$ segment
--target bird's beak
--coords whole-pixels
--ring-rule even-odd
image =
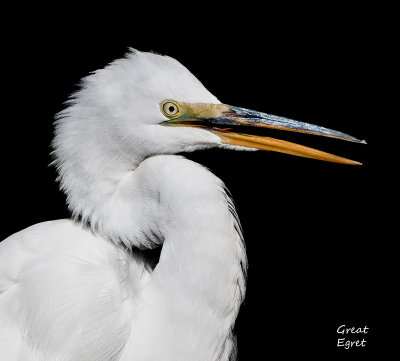
[[[175,102],[179,107],[180,110],[178,116],[173,118],[166,122],[166,125],[198,127],[204,128],[212,132],[220,137],[223,144],[232,145],[278,152],[309,158],[338,163],[356,165],[361,165],[361,163],[325,152],[290,142],[269,137],[252,134],[258,128],[270,128],[287,131],[304,133],[334,138],[359,143],[365,143],[365,141],[358,139],[344,133],[319,126],[282,117],[238,107],[221,104],[189,103]]]

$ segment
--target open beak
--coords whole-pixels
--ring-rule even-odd
[[[286,118],[238,107],[221,104],[189,103],[174,102],[179,108],[179,113],[177,117],[172,118],[166,122],[169,125],[197,127],[204,128],[214,133],[220,137],[223,144],[233,145],[257,149],[273,151],[303,157],[338,163],[356,165],[361,165],[361,163],[325,152],[290,142],[264,136],[252,134],[259,128],[269,128],[287,131],[304,133],[334,138],[359,143],[367,143],[344,133],[315,125]]]

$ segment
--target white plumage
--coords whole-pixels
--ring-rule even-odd
[[[160,112],[159,104],[163,99],[174,98],[189,102],[218,102],[194,77],[174,59],[149,53],[131,52],[126,57],[87,77],[64,111],[58,116],[54,146],[55,162],[59,170],[61,185],[68,197],[68,203],[75,220],[59,220],[38,224],[13,235],[0,243],[0,352],[2,360],[36,361],[183,360],[228,360],[234,346],[232,328],[245,288],[246,256],[232,205],[221,181],[203,167],[182,157],[167,154],[215,146],[221,143],[217,136],[205,130],[192,128],[164,127],[157,124],[166,119]],[[135,248],[153,248],[163,243],[163,248],[159,263],[153,271],[144,258],[136,255]]]
[[[68,205],[73,215],[72,220],[58,220],[38,224],[13,235],[0,243],[0,359],[10,361],[224,361],[236,359],[235,342],[232,330],[244,294],[247,263],[239,222],[233,205],[220,180],[202,166],[174,154],[213,147],[237,149],[265,149],[311,158],[349,164],[360,163],[295,144],[253,134],[243,133],[243,129],[271,127],[291,131],[298,131],[359,142],[356,138],[324,128],[280,117],[222,104],[180,63],[170,57],[131,50],[125,57],[90,75],[83,80],[81,89],[68,101],[66,109],[57,116],[53,152],[62,190],[66,193]],[[156,268],[142,250],[163,247]],[[239,134],[231,129],[241,129]]]

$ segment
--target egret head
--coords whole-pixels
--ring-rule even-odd
[[[171,57],[131,50],[124,58],[115,61],[106,67],[93,73],[84,79],[81,90],[74,94],[69,102],[70,106],[59,114],[55,141],[56,149],[61,146],[56,141],[67,133],[77,132],[79,128],[85,128],[81,135],[91,139],[81,139],[82,143],[88,146],[88,150],[97,148],[96,144],[121,158],[134,158],[135,163],[155,154],[170,154],[214,147],[263,149],[334,162],[353,164],[360,163],[292,143],[254,134],[256,129],[269,128],[314,134],[357,142],[362,142],[346,134],[321,127],[285,118],[222,104],[182,65]],[[68,119],[73,119],[74,126],[66,124]]]
[[[60,186],[67,196],[67,202],[74,218],[91,224],[92,229],[117,242],[139,246],[144,242],[142,235],[153,234],[134,225],[152,225],[168,213],[151,207],[153,198],[157,204],[159,188],[165,189],[163,181],[160,186],[156,181],[165,177],[160,174],[162,166],[168,166],[167,158],[173,163],[178,158],[154,156],[174,154],[215,147],[239,149],[262,149],[339,163],[358,164],[357,162],[296,144],[264,136],[259,131],[268,128],[327,136],[357,142],[361,141],[346,134],[301,122],[220,103],[185,67],[171,57],[131,50],[126,56],[91,74],[82,80],[81,88],[69,100],[65,109],[57,115],[55,135],[53,142],[54,163],[58,170]],[[156,173],[142,171],[150,164],[157,164]],[[140,181],[142,173],[151,175],[152,181]],[[164,163],[157,163],[161,158]]]

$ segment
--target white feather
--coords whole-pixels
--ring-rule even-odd
[[[62,189],[66,192],[74,220],[61,220],[37,224],[0,242],[0,359],[26,361],[90,361],[128,360],[137,361],[228,361],[234,354],[235,345],[232,330],[245,290],[246,257],[237,216],[222,182],[202,166],[172,154],[222,145],[219,137],[203,129],[166,127],[158,125],[165,119],[159,109],[160,101],[172,98],[187,102],[219,103],[186,68],[170,57],[132,51],[127,56],[92,74],[83,80],[82,89],[74,95],[56,121],[56,135],[53,143],[55,160]],[[163,245],[159,262],[154,271],[143,257],[138,256],[135,249],[152,248]]]

